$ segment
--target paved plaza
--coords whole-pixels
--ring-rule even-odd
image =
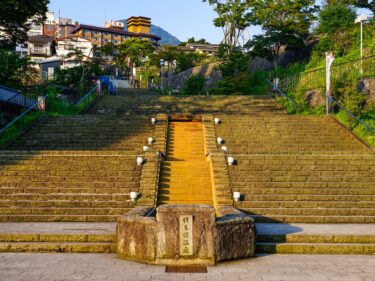
[[[364,256],[304,255],[275,255],[259,256],[255,258],[221,264],[214,267],[208,267],[208,274],[165,274],[165,267],[145,265],[118,259],[115,254],[58,254],[1,253],[0,258],[0,281],[7,281],[23,280],[28,281],[41,280],[50,281],[93,280],[125,281],[148,280],[155,281],[160,280],[211,280],[215,281],[224,280],[233,281],[238,280],[267,281],[375,281],[375,256]]]

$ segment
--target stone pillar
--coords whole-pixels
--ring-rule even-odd
[[[204,205],[164,205],[157,208],[157,248],[156,252],[157,258],[156,264],[177,265],[191,264],[204,265],[211,265],[215,264],[214,242],[213,232],[215,224],[215,210],[213,207]],[[186,247],[191,247],[192,253],[189,251],[184,252]],[[189,216],[192,220],[192,224],[190,229],[189,222]],[[185,245],[182,244],[185,242],[180,240],[186,235]],[[186,219],[184,223],[184,218]]]

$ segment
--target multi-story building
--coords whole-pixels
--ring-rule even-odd
[[[54,38],[50,36],[41,35],[37,35],[35,36],[30,36],[28,39],[28,54],[34,62],[39,62],[46,58],[50,57],[54,54],[53,45]]]
[[[108,43],[112,43],[116,45],[122,44],[126,40],[130,38],[140,38],[149,40],[156,45],[161,38],[157,36],[150,33],[151,19],[143,17],[131,17],[128,21],[128,31],[124,31],[124,24],[121,22],[113,21],[109,21],[105,23],[105,27],[99,27],[88,25],[80,25],[72,32],[77,36],[91,41],[94,46],[100,47]]]
[[[58,38],[57,41],[56,52],[58,57],[62,58],[62,63],[61,68],[69,68],[74,67],[79,65],[79,63],[74,55],[74,51],[79,51],[82,53],[84,61],[89,59],[93,57],[93,47],[92,42],[88,40],[83,38],[76,37],[72,37]]]

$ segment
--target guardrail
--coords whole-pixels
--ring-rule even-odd
[[[45,103],[48,96],[44,96],[32,106],[25,111],[0,130],[0,146],[6,145],[9,142],[15,137],[23,132],[25,128],[46,115],[45,108]]]
[[[266,81],[272,86],[273,90],[278,92],[279,93],[285,98],[289,100],[292,104],[296,106],[297,110],[298,109],[300,108],[298,104],[291,98],[285,93],[282,91],[277,87],[275,87],[274,83],[273,83],[269,80],[267,79]]]
[[[367,128],[370,132],[375,133],[375,128],[372,127],[356,116],[350,111],[342,105],[331,96],[326,97],[328,98],[329,102],[334,104],[336,105],[342,110],[347,113],[347,114],[358,122],[360,123]]]
[[[96,98],[96,91],[98,88],[98,86],[93,87],[88,93],[78,100],[74,105],[74,106],[79,107],[77,108],[83,107],[82,110],[84,110],[86,106],[89,106]]]

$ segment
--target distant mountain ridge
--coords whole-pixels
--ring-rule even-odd
[[[151,28],[150,30],[151,34],[157,35],[158,37],[163,38],[158,42],[162,45],[169,45],[176,46],[180,44],[181,42],[178,38],[174,36],[162,28],[158,26],[151,24]],[[119,20],[119,21],[124,23],[125,25],[124,31],[125,30],[127,30],[127,20]]]

